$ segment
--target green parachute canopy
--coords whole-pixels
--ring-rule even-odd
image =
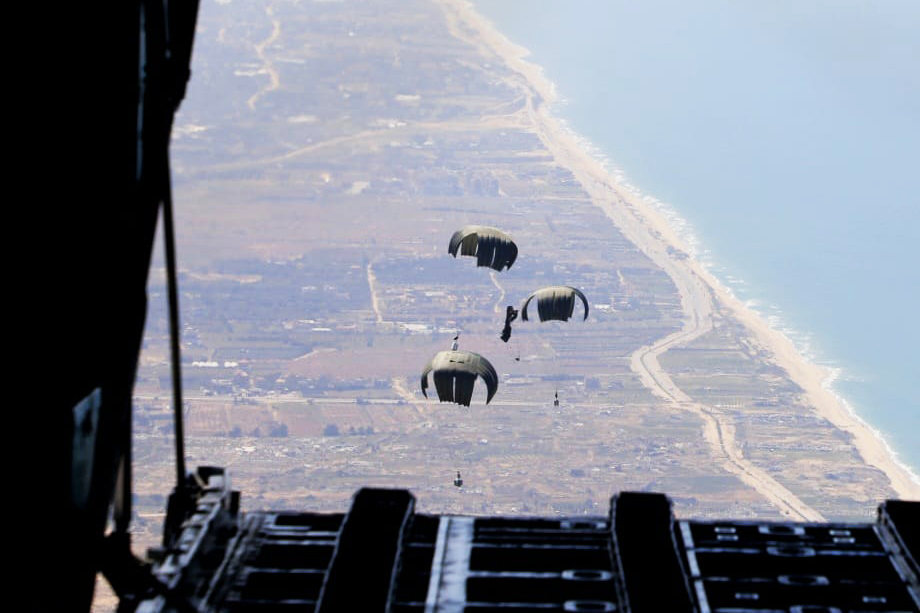
[[[475,381],[478,375],[485,382],[487,389],[487,405],[491,400],[498,389],[498,376],[494,368],[487,359],[476,353],[464,351],[441,351],[435,355],[425,368],[421,376],[421,390],[427,399],[428,377],[429,372],[433,372],[434,382],[440,402],[451,402],[470,407]]]
[[[497,228],[485,226],[471,225],[462,228],[454,233],[450,241],[448,251],[452,256],[457,257],[457,251],[460,250],[460,254],[466,256],[476,256],[478,267],[489,267],[497,271],[510,268],[516,259],[518,252],[518,248],[510,236]]]
[[[587,299],[581,291],[571,286],[548,286],[540,289],[532,293],[523,304],[521,310],[521,317],[522,321],[528,321],[528,306],[532,300],[536,300],[540,322],[551,320],[568,321],[573,315],[576,296],[580,298],[584,306],[584,320],[587,320],[589,309]]]

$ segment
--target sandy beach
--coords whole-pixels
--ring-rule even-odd
[[[683,329],[635,352],[631,361],[633,369],[652,392],[677,409],[695,412],[704,422],[704,437],[712,448],[714,459],[765,496],[788,516],[810,521],[821,521],[821,514],[801,501],[780,483],[744,458],[731,427],[717,409],[696,403],[676,385],[658,363],[657,356],[675,346],[691,341],[712,329],[714,311],[726,312],[743,324],[755,340],[804,392],[804,396],[817,414],[852,437],[853,444],[865,463],[882,471],[900,498],[920,500],[920,479],[897,461],[883,439],[828,388],[829,370],[808,361],[786,335],[770,327],[763,317],[743,304],[701,264],[687,255],[689,251],[661,212],[615,180],[603,163],[592,156],[577,136],[552,114],[551,104],[556,98],[555,88],[537,65],[526,61],[527,50],[510,42],[464,0],[439,0],[455,35],[475,45],[485,53],[498,55],[515,74],[513,85],[521,89],[528,103],[519,120],[539,136],[559,164],[572,172],[593,200],[628,238],[671,277],[680,294],[685,318]]]

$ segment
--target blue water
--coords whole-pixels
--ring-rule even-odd
[[[590,1],[477,0],[476,8],[512,41],[531,50],[530,60],[542,66],[564,101],[555,109],[575,131],[589,139],[641,191],[666,203],[688,221],[701,246],[700,258],[743,300],[751,300],[764,315],[771,316],[815,361],[841,369],[834,387],[868,423],[879,430],[904,462],[920,473],[920,198],[916,180],[920,172],[920,6],[915,0],[772,0],[764,3],[739,0],[622,0]]]

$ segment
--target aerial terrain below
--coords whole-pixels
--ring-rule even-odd
[[[680,517],[868,521],[885,498],[920,498],[920,489],[893,461],[879,440],[821,387],[822,373],[799,356],[789,342],[725,292],[690,256],[659,214],[615,184],[615,180],[550,113],[554,92],[536,67],[461,1],[242,2],[232,1],[201,5],[190,86],[173,131],[172,158],[177,228],[188,463],[226,466],[246,509],[344,510],[359,486],[409,488],[417,498],[419,512],[462,514],[568,515],[605,514],[611,494],[628,490],[666,492]],[[173,472],[167,314],[161,257],[155,258],[150,285],[150,309],[135,394],[135,480],[138,544],[156,541]],[[458,336],[459,349],[485,355],[498,373],[498,391],[488,405],[483,381],[477,381],[470,407],[424,398],[418,379],[427,363]],[[447,253],[451,235],[468,224],[502,228],[520,249],[513,267],[498,271]],[[508,305],[518,308],[530,294],[546,286],[571,286],[583,292],[591,307],[586,320],[579,301],[569,321],[516,320],[508,343],[500,339]]]

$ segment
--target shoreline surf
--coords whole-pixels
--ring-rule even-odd
[[[525,59],[529,54],[527,49],[508,40],[467,0],[440,0],[441,4],[474,33],[481,45],[500,57],[506,65],[521,76],[538,98],[534,111],[551,128],[549,134],[566,153],[566,157],[619,199],[619,205],[633,215],[662,247],[679,250],[691,256],[680,262],[668,253],[672,265],[686,267],[685,272],[702,280],[717,306],[726,308],[803,390],[810,406],[835,427],[851,435],[854,446],[864,462],[882,471],[897,494],[904,498],[920,498],[920,478],[909,466],[898,459],[897,454],[881,433],[858,415],[852,406],[832,385],[839,376],[839,370],[810,360],[790,336],[770,325],[767,316],[743,302],[730,287],[711,270],[713,264],[700,261],[700,245],[688,223],[675,210],[627,182],[624,173],[612,165],[604,153],[583,136],[578,134],[553,112],[558,99],[556,88],[539,67]],[[656,246],[633,241],[644,251]]]

